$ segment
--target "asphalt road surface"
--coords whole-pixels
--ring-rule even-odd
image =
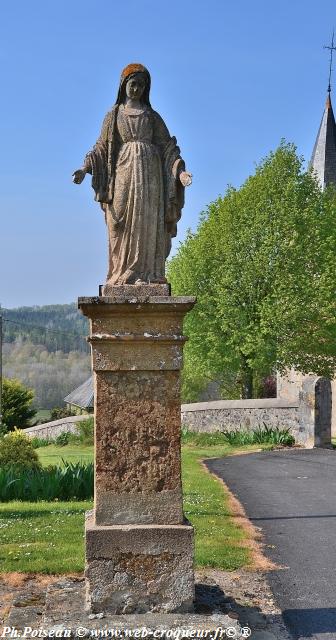
[[[282,568],[268,572],[270,585],[288,628],[295,640],[336,640],[336,451],[319,449],[307,450],[294,449],[228,457],[206,461],[207,467],[221,478],[238,498],[254,525],[261,528],[264,535],[265,555]]]

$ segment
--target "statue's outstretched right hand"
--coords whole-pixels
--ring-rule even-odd
[[[75,171],[74,172],[72,175],[73,182],[76,184],[81,184],[85,177],[86,173],[83,169],[79,169]]]

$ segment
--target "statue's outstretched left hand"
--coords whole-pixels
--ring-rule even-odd
[[[84,180],[86,173],[83,169],[77,169],[72,175],[72,181],[76,184],[82,184],[80,183]]]
[[[190,186],[192,183],[192,174],[186,171],[181,171],[180,175],[179,176],[180,181],[184,187]]]

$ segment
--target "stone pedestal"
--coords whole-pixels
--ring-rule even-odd
[[[86,520],[86,575],[89,606],[93,612],[107,611],[117,614],[127,613],[191,611],[194,594],[193,575],[193,529],[184,519],[182,505],[180,447],[180,369],[182,365],[182,351],[185,338],[182,333],[183,317],[195,304],[195,298],[170,297],[168,285],[128,285],[109,288],[109,297],[79,298],[79,307],[90,320],[90,333],[95,391],[95,488],[94,511]]]

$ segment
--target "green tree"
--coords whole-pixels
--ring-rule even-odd
[[[202,216],[196,233],[190,233],[169,264],[168,273],[174,294],[196,294],[198,301],[194,311],[187,316],[185,330],[190,339],[186,346],[183,394],[185,400],[196,400],[200,390],[211,380],[218,380],[226,397],[252,397],[257,394],[261,378],[275,370],[293,366],[301,370],[331,376],[336,368],[335,336],[335,244],[336,198],[333,189],[322,193],[312,173],[303,171],[303,161],[298,157],[294,146],[283,142],[278,149],[267,157],[240,189],[228,188],[226,194],[210,204]]]
[[[15,426],[22,428],[29,426],[29,421],[33,418],[36,413],[36,409],[32,405],[34,397],[34,391],[25,387],[19,380],[4,378],[3,380],[2,409],[3,415],[2,420],[9,430],[13,430]]]

